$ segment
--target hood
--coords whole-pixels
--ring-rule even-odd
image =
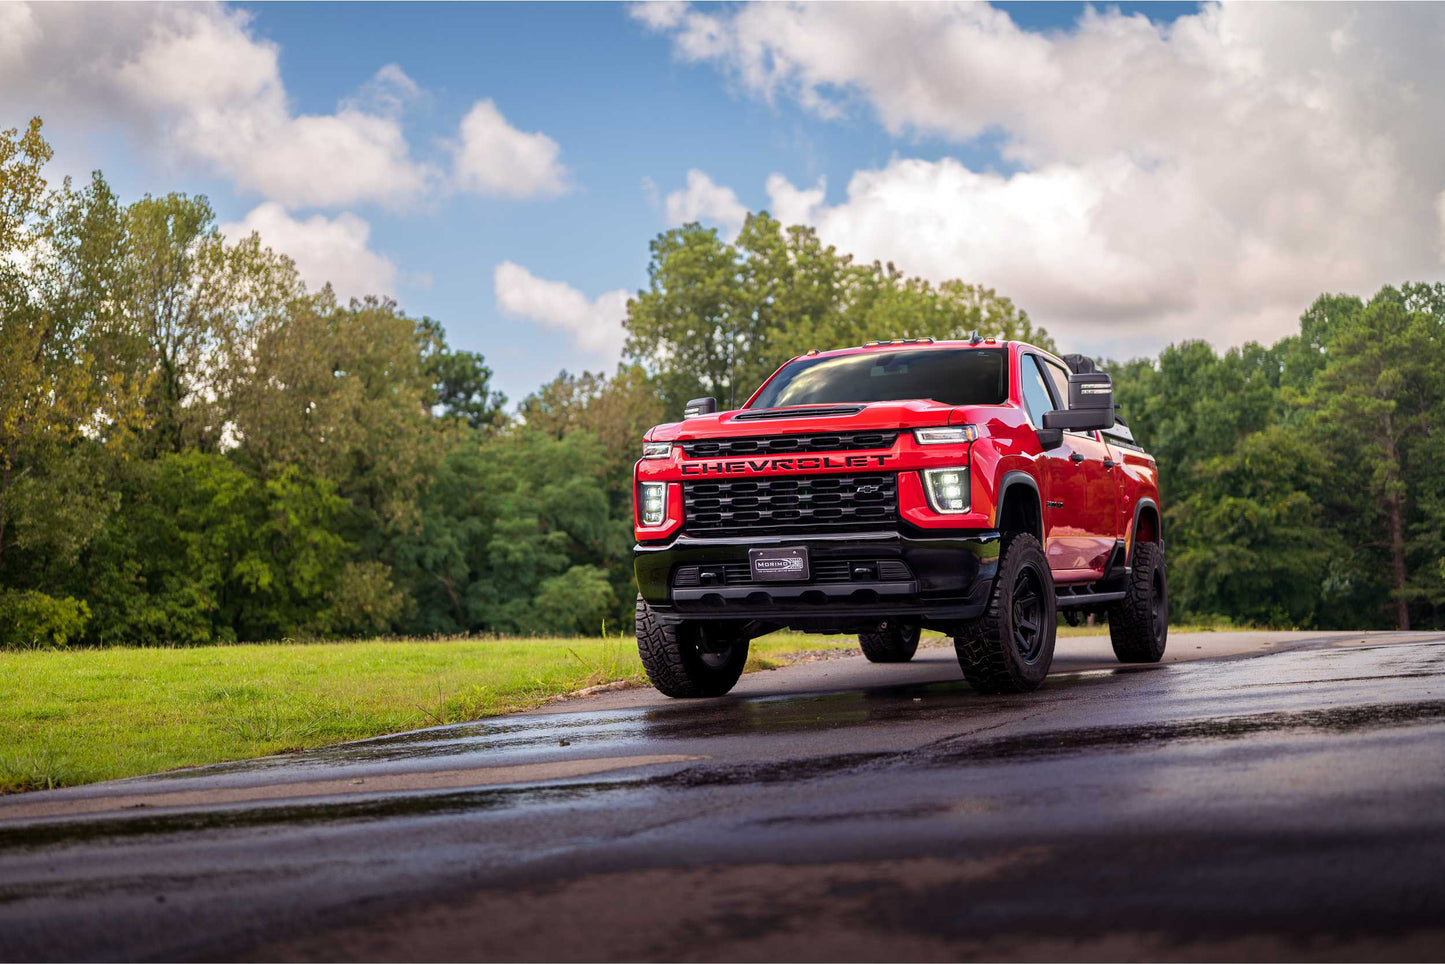
[[[839,432],[891,430],[958,424],[966,421],[966,409],[929,400],[900,401],[742,410],[717,413],[659,425],[646,434],[648,441],[684,441],[696,439],[810,434],[820,432]]]

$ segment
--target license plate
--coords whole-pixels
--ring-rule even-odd
[[[809,579],[810,573],[808,549],[799,547],[788,548],[750,549],[749,555],[752,574],[754,581],[804,581]]]

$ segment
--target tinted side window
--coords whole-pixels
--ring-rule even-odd
[[[1055,390],[1054,396],[1057,408],[1065,410],[1068,406],[1068,374],[1060,367],[1043,359],[1038,359],[1042,364],[1043,369],[1052,382]]]
[[[1042,427],[1042,415],[1055,409],[1045,379],[1038,367],[1036,357],[1031,355],[1023,358],[1020,373],[1023,398],[1026,409],[1035,427]]]
[[[1116,417],[1115,425],[1110,429],[1103,431],[1104,436],[1115,444],[1133,448],[1141,448],[1134,438],[1128,426]]]

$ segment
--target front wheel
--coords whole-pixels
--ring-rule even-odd
[[[662,694],[676,698],[715,697],[728,693],[741,676],[749,651],[749,640],[728,632],[724,625],[693,622],[672,625],[661,623],[639,594],[636,606],[636,635],[640,657],[649,680]]]
[[[1110,606],[1108,620],[1112,645],[1117,658],[1123,663],[1152,663],[1160,661],[1166,649],[1169,613],[1166,573],[1162,548],[1156,543],[1136,543],[1125,599]]]
[[[985,693],[1020,693],[1036,689],[1048,675],[1054,653],[1057,611],[1053,580],[1039,540],[1026,533],[1006,535],[986,613],[953,638],[962,673],[975,690]]]

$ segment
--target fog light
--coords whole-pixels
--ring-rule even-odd
[[[925,488],[931,508],[936,512],[946,514],[957,514],[969,511],[968,472],[967,466],[956,468],[928,469],[923,471]]]
[[[654,483],[644,482],[639,485],[640,518],[644,526],[657,526],[663,523],[666,513],[667,483]]]

